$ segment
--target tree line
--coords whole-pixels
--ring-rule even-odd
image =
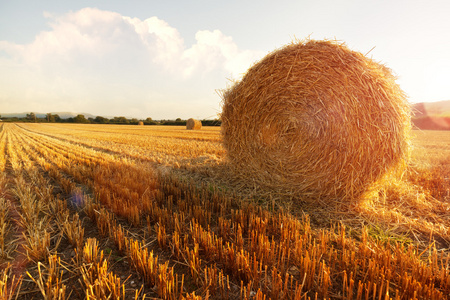
[[[110,119],[100,116],[93,118],[87,118],[82,114],[78,114],[76,117],[62,118],[57,114],[47,113],[45,117],[41,118],[37,117],[35,113],[28,113],[25,117],[21,118],[16,117],[6,118],[0,116],[3,122],[22,122],[45,123],[61,123],[104,124],[109,124],[138,125],[140,121],[145,125],[174,125],[185,126],[187,121],[180,118],[173,120],[154,120],[150,117],[143,119],[120,117],[114,117]],[[212,120],[201,120],[204,126],[221,126],[221,121],[217,119]]]

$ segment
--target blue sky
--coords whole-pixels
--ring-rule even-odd
[[[0,113],[31,111],[40,112],[70,111],[91,113],[95,115],[162,119],[173,118],[215,118],[220,111],[220,98],[216,91],[227,87],[231,79],[239,79],[252,64],[268,53],[290,42],[295,38],[336,39],[343,41],[352,49],[364,53],[391,68],[398,77],[399,84],[413,102],[450,100],[450,5],[445,1],[247,1],[151,1],[24,1],[2,1],[0,3]]]

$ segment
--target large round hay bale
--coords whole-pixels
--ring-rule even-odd
[[[290,44],[269,54],[249,69],[243,78],[223,93],[222,132],[224,144],[230,164],[242,179],[279,191],[285,190],[312,197],[359,198],[369,186],[381,178],[387,171],[401,163],[408,151],[410,123],[410,108],[405,95],[396,83],[395,78],[388,68],[337,42],[311,41]]]
[[[139,121],[138,124],[140,126],[144,126],[144,122],[143,121]]]
[[[197,119],[190,118],[189,120],[188,118],[186,125],[186,129],[191,130],[200,130],[202,128],[202,124],[200,120],[195,120]]]

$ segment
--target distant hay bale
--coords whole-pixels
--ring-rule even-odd
[[[186,125],[186,129],[191,130],[200,130],[202,128],[202,124],[200,120],[195,120],[197,119],[190,118],[189,120],[188,118]]]
[[[243,78],[223,93],[222,132],[224,144],[230,164],[236,173],[243,179],[264,187],[280,191],[287,191],[311,197],[358,198],[375,182],[382,178],[388,171],[402,163],[408,151],[410,124],[410,107],[403,92],[397,84],[390,70],[359,53],[349,50],[343,43],[310,40],[291,44],[269,54],[249,69]]]
[[[138,124],[140,126],[144,126],[144,122],[143,121],[139,121]]]

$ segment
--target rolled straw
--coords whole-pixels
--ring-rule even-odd
[[[403,92],[395,81],[390,69],[348,48],[342,43],[331,41],[310,41],[291,44],[269,54],[249,69],[242,80],[223,92],[222,133],[228,159],[235,172],[244,180],[250,180],[264,187],[280,190],[287,190],[312,197],[359,198],[369,186],[381,178],[391,169],[400,165],[408,151],[410,123],[410,107]]]

